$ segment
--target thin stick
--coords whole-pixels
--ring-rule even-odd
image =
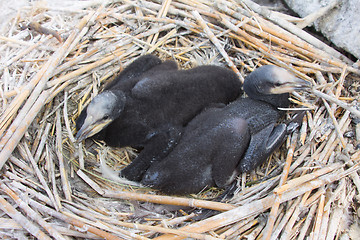
[[[344,66],[341,73],[340,77],[338,81],[339,81],[339,83],[336,90],[335,95],[336,98],[340,98],[339,97],[341,93],[342,87],[343,89],[343,84],[345,79],[347,70],[347,66]]]
[[[317,90],[313,89],[312,92],[317,96],[325,99],[326,100],[336,104],[341,107],[349,111],[354,115],[359,118],[360,118],[360,111],[355,108],[351,106],[350,106],[344,102],[339,100],[338,99],[327,94],[321,92]]]
[[[25,162],[19,159],[14,157],[15,156],[10,156],[9,160],[14,164],[21,168],[23,170],[32,175],[33,173],[34,175],[34,173],[33,169],[28,166]]]
[[[329,201],[327,201],[324,207],[323,216],[320,229],[319,232],[319,240],[325,240],[325,238],[328,226],[330,213],[331,211],[331,205],[330,203],[332,202],[330,198]]]
[[[62,146],[62,134],[60,110],[59,108],[56,113],[56,154],[58,158],[59,163],[59,167],[61,179],[62,187],[65,197],[67,200],[71,201],[71,189],[70,184],[68,180],[67,172],[65,168],[65,165],[63,157]]]
[[[62,206],[58,192],[57,188],[57,184],[55,174],[55,166],[52,155],[51,155],[47,145],[46,148],[46,156],[48,167],[48,172],[49,178],[51,181],[52,186],[53,190],[53,193],[55,201],[55,209],[61,209],[62,207]]]
[[[313,58],[314,59],[323,61],[324,63],[331,64],[343,68],[347,66],[348,70],[355,73],[360,74],[360,70],[348,66],[338,59],[334,60],[332,58],[333,55],[328,54],[320,49],[314,47],[308,43],[299,38],[285,30],[277,25],[258,16],[257,15],[255,19],[260,21],[257,21],[246,17],[239,13],[242,11],[234,11],[227,7],[223,5],[216,5],[220,10],[237,19],[241,21],[244,19],[251,21],[247,21],[252,25],[244,24],[242,28],[270,41],[276,43],[281,46],[285,46],[289,49],[291,49],[299,53]]]
[[[308,206],[313,204],[315,202],[319,200],[317,199],[321,198],[319,197],[325,194],[325,190],[323,187],[321,188],[317,191],[310,197],[308,198],[304,204],[304,206]]]
[[[77,35],[77,31],[74,30],[59,50],[46,62],[42,68],[26,86],[26,87],[12,102],[8,109],[2,116],[0,120],[1,124],[8,122],[28,96],[30,96],[13,122],[8,129],[5,135],[0,139],[0,147],[1,151],[0,156],[0,170],[5,163],[30,124],[40,110],[42,108],[36,104],[42,102],[42,105],[45,101],[41,98],[47,97],[48,91],[42,92],[47,82],[55,68],[57,67],[58,63],[62,61],[70,45]],[[87,18],[83,18],[78,27],[81,30],[93,14],[92,14]],[[0,126],[0,136],[5,130],[4,125]],[[22,131],[17,131],[20,127],[21,126]],[[34,109],[35,104],[38,107]]]
[[[313,232],[313,239],[318,239],[319,237],[320,230],[323,214],[324,208],[325,196],[323,195],[321,195],[320,200],[318,206],[317,216],[316,216],[314,229]]]
[[[201,221],[181,228],[179,230],[195,232],[196,233],[201,233],[205,232],[222,227],[241,220],[247,217],[258,213],[263,212],[267,209],[271,208],[275,200],[276,195],[272,194],[262,199],[253,201],[249,203],[244,205]],[[281,202],[285,202],[296,197],[300,196],[305,193],[330,183],[338,180],[346,176],[359,169],[359,167],[352,167],[340,174],[333,174],[330,176],[325,176],[313,181],[305,183],[295,189],[291,192],[286,192],[282,195]],[[159,237],[155,238],[156,240],[171,239],[179,239],[178,237],[169,235],[164,235]]]
[[[11,181],[9,184],[11,185],[11,189],[15,190],[17,192],[21,192],[19,191],[25,192],[32,195],[33,196],[43,202],[50,206],[54,206],[49,197],[48,197],[37,191],[32,188],[30,188],[17,181]]]
[[[81,229],[92,233],[96,235],[105,239],[118,240],[122,239],[118,237],[97,228],[84,223],[76,219],[66,216],[63,214],[45,206],[33,200],[29,199],[28,200],[29,204],[34,208],[38,209],[37,210],[59,219],[75,226],[76,226]]]
[[[20,59],[24,56],[29,53],[33,50],[38,47],[42,44],[43,44],[51,38],[50,36],[49,36],[42,40],[40,40],[36,43],[32,45],[28,48],[23,51],[16,56],[11,59],[7,62],[6,63],[7,68],[9,66]]]
[[[143,224],[134,223],[130,223],[119,221],[118,220],[116,224],[117,224],[124,227],[136,229],[144,230],[162,233],[172,234],[184,237],[192,238],[197,239],[212,240],[221,239],[207,235],[182,231],[169,228],[165,228],[156,226],[151,226]]]
[[[21,124],[31,108],[34,103],[43,90],[48,80],[57,66],[63,59],[70,45],[73,41],[77,35],[77,31],[75,29],[70,35],[64,44],[52,56],[43,66],[39,72],[32,78],[23,90],[12,102],[7,110],[2,116],[0,120],[1,124],[6,123],[18,110],[24,101],[27,99],[26,103],[22,108],[20,112],[7,131],[7,134],[1,139],[0,144],[1,149],[7,142],[15,131],[16,128]],[[4,125],[0,125],[0,136],[5,130]],[[83,27],[84,21],[90,20],[85,18],[81,22],[79,27]],[[0,163],[0,169],[3,167]],[[28,98],[29,94],[31,96]]]
[[[158,18],[162,18],[166,16],[170,6],[172,0],[166,0],[162,2],[162,6],[157,16]],[[160,32],[158,32],[153,35],[149,37],[148,42],[153,45],[154,45],[157,40],[159,33]]]
[[[146,237],[144,237],[133,233],[113,225],[112,226],[107,223],[97,219],[88,214],[85,214],[87,218],[82,217],[71,212],[67,210],[62,212],[63,215],[82,222],[88,225],[99,228],[111,233],[115,234],[124,239],[128,239],[130,240],[134,239],[141,240],[150,240]],[[117,221],[111,221],[114,223]],[[88,218],[92,219],[91,220],[87,219]]]
[[[182,206],[186,206],[202,208],[211,209],[219,211],[225,211],[236,208],[231,204],[222,203],[209,201],[186,198],[175,197],[165,196],[146,194],[137,193],[122,191],[113,191],[102,189],[94,182],[89,178],[87,178],[83,173],[78,171],[81,178],[85,177],[84,179],[89,185],[91,187],[101,195],[105,197],[117,198],[130,200],[134,200],[148,202],[163,204]]]
[[[277,211],[278,211],[282,196],[282,194],[276,193],[277,195],[275,199],[274,203],[271,209],[267,224],[265,228],[263,238],[264,240],[268,240],[271,238],[271,234],[273,231],[273,229],[277,215]],[[298,136],[297,132],[294,132],[291,138],[291,144],[289,148],[286,160],[284,166],[282,174],[280,179],[279,186],[280,186],[284,185],[287,179],[289,172],[294,153],[295,148],[297,143],[297,136]]]
[[[65,92],[64,97],[64,102],[63,113],[65,125],[66,129],[68,133],[68,136],[71,142],[74,143],[75,141],[74,135],[73,134],[71,130],[70,123],[68,115],[67,105],[68,99],[68,92]]]
[[[24,210],[27,215],[45,229],[50,235],[56,239],[62,240],[66,239],[58,232],[48,223],[36,212],[28,206],[26,202],[25,202],[21,199],[8,187],[2,182],[0,182],[0,188],[9,196],[13,199],[20,208]]]
[[[293,214],[296,208],[296,206],[298,206],[301,200],[301,199],[299,196],[292,204],[290,208],[286,209],[286,212],[275,230],[271,232],[271,239],[278,239],[278,235],[279,235],[281,231],[284,231],[284,227],[287,222],[288,222],[290,218]]]
[[[318,48],[339,59],[345,59],[345,57],[341,54],[332,48],[328,46],[321,41],[299,28],[295,25],[277,16],[271,11],[261,6],[250,0],[243,0],[243,2],[253,10],[281,26],[283,28],[301,38],[306,41],[310,43],[314,46]]]
[[[315,204],[313,205],[312,205],[306,217],[306,219],[302,228],[299,234],[297,239],[301,240],[305,238],[305,236],[307,236],[308,229],[312,221],[317,208],[317,205]]]
[[[230,68],[237,74],[239,78],[242,83],[244,82],[244,80],[238,69],[236,67],[225,51],[221,45],[219,41],[214,34],[207,25],[206,23],[197,11],[193,11],[192,13],[195,18],[201,27],[207,35],[209,38],[217,48],[221,54],[224,58]]]
[[[275,193],[279,194],[289,190],[293,189],[297,186],[301,185],[303,183],[311,180],[316,178],[320,176],[328,173],[338,169],[344,165],[340,163],[336,163],[329,166],[324,167],[317,171],[304,175],[300,177],[289,180],[288,182],[283,185],[278,187],[275,190],[274,188],[274,193]]]
[[[18,211],[9,203],[2,197],[0,195],[0,209],[8,215],[32,235],[37,238],[43,240],[51,240],[51,238],[49,237],[42,231],[31,221],[30,221],[25,217]]]
[[[34,158],[36,163],[37,162],[38,162],[43,151],[45,145],[48,140],[48,135],[51,127],[51,123],[47,123],[45,129],[43,133],[39,144],[36,152]]]
[[[347,147],[342,133],[341,132],[339,125],[329,104],[327,103],[325,99],[322,99],[325,106],[328,112],[331,119],[332,119],[335,129],[336,132],[338,137],[339,138],[343,148]]]
[[[149,54],[153,52],[158,48],[159,48],[161,44],[163,44],[169,39],[173,37],[176,33],[177,31],[175,27],[173,30],[172,30],[163,37],[150,48],[147,52],[147,54]]]
[[[28,158],[32,165],[37,177],[42,185],[42,186],[48,195],[48,196],[53,203],[54,206],[56,207],[54,196],[53,196],[49,187],[46,181],[32,155],[26,142],[25,141],[23,145]],[[58,208],[57,210],[59,210]]]
[[[77,174],[77,175],[85,181],[91,188],[95,190],[98,194],[103,195],[105,194],[105,191],[97,184],[93,181],[80,169],[76,172]]]

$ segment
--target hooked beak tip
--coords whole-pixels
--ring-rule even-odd
[[[86,139],[86,135],[84,135],[83,131],[80,129],[77,133],[75,137],[76,142],[79,143],[85,139]]]
[[[312,85],[312,83],[308,81],[304,80],[300,78],[296,78],[296,81],[295,90],[298,90],[311,89]]]

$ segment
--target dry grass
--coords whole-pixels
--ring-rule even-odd
[[[188,237],[198,239],[305,239],[335,239],[346,233],[351,238],[356,231],[360,198],[359,151],[355,150],[360,141],[360,125],[351,119],[360,117],[360,113],[356,106],[359,96],[359,69],[353,66],[350,60],[298,28],[283,15],[260,7],[249,1],[228,0],[224,1],[190,0],[140,1],[124,0],[118,1],[79,1],[48,5],[43,2],[35,2],[6,17],[0,27],[1,78],[0,155],[1,178],[0,183],[0,234],[5,238],[27,238],[34,236],[40,239],[97,238],[118,239],[178,239]],[[103,159],[113,169],[120,169],[130,162],[136,153],[133,149],[111,149],[100,143],[88,141],[85,145],[74,143],[74,122],[82,108],[119,72],[134,59],[146,53],[153,53],[164,59],[175,59],[183,69],[199,64],[214,63],[226,65],[237,73],[241,79],[256,67],[265,64],[275,64],[288,69],[300,77],[314,83],[313,92],[292,95],[293,108],[309,108],[299,132],[293,133],[279,151],[275,152],[268,163],[249,174],[240,175],[238,193],[227,203],[218,203],[208,200],[220,191],[216,189],[185,197],[164,196],[152,190],[116,183],[101,176],[98,162]],[[200,221],[193,220],[194,215],[181,210],[192,207],[215,209],[223,213]]]

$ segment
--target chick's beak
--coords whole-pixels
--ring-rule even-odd
[[[295,78],[295,80],[293,82],[293,88],[295,91],[299,90],[303,90],[310,89],[312,85],[311,83],[305,80],[299,78]]]
[[[284,82],[279,86],[272,89],[271,88],[271,92],[272,94],[276,94],[289,93],[295,91],[310,89],[311,87],[311,83],[302,79],[294,77],[295,78],[289,79],[285,82]]]
[[[83,125],[77,133],[75,137],[77,142],[81,142],[83,140],[92,136],[96,134],[106,127],[111,121],[110,119],[99,122],[92,123],[91,121],[86,121],[89,119],[86,119]]]

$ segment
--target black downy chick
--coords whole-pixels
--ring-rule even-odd
[[[121,147],[130,146],[143,149],[135,160],[120,172],[121,176],[133,181],[140,181],[144,173],[151,163],[163,158],[166,154],[177,142],[185,125],[208,105],[215,103],[227,103],[236,99],[241,93],[241,84],[236,74],[229,70],[218,66],[202,66],[187,70],[177,70],[177,64],[173,61],[161,62],[160,58],[150,55],[146,55],[139,58],[122,71],[118,77],[101,93],[97,95],[81,113],[76,124],[78,132],[76,138],[80,141],[93,136],[93,138],[103,140],[110,146]]]
[[[281,145],[285,138],[287,130],[286,124],[275,125],[284,113],[277,108],[289,106],[289,92],[302,89],[308,86],[307,82],[297,78],[286,70],[276,66],[266,65],[257,69],[246,77],[243,87],[248,96],[247,98],[240,98],[226,106],[222,108],[210,108],[202,112],[189,123],[177,145],[165,158],[152,165],[147,171],[142,180],[142,184],[158,189],[165,193],[174,194],[183,194],[196,193],[207,187],[215,186],[224,187],[231,183],[239,173],[250,171],[266,160],[275,149]]]

